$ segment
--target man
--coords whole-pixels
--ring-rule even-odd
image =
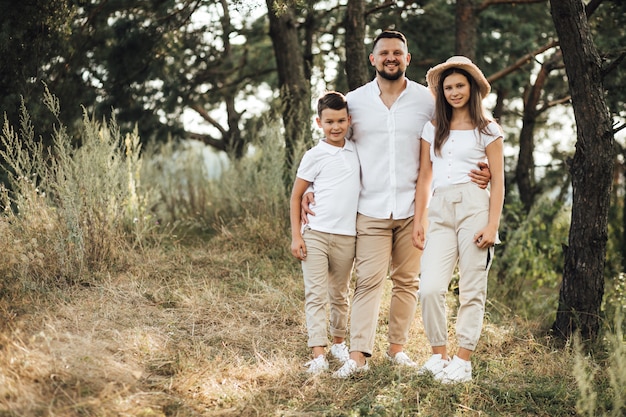
[[[368,369],[367,358],[372,355],[384,281],[389,273],[393,285],[390,306],[388,332],[389,347],[386,354],[389,360],[398,365],[417,366],[403,351],[416,308],[421,252],[412,245],[412,237],[415,189],[419,166],[420,140],[423,125],[434,116],[434,98],[427,88],[406,78],[405,73],[411,59],[405,36],[397,31],[385,30],[375,38],[369,60],[377,72],[374,80],[346,95],[352,118],[352,136],[361,162],[361,187],[358,206],[356,255],[355,264],[356,281],[350,319],[350,358],[333,376],[339,378],[345,378]],[[489,174],[475,169],[470,175],[473,181],[485,187],[489,180]],[[313,200],[309,193],[303,200],[303,210],[308,214],[314,214],[307,204]]]

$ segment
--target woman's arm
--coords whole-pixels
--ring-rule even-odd
[[[415,211],[413,223],[413,229],[412,238],[414,246],[422,250],[424,249],[425,234],[423,226],[423,219],[430,196],[430,192],[432,180],[432,163],[430,159],[430,143],[421,138],[420,161],[420,166],[417,180],[415,196]]]
[[[488,223],[486,227],[479,231],[474,238],[477,245],[482,248],[486,248],[495,244],[504,202],[504,169],[503,146],[503,138],[501,136],[486,147],[486,152],[489,163],[491,175],[491,180]]]

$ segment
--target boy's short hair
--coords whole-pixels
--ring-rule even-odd
[[[327,91],[318,99],[317,108],[317,113],[320,118],[322,111],[326,109],[341,110],[345,108],[348,112],[348,104],[346,99],[344,95],[336,91]]]
[[[372,50],[374,50],[379,40],[384,38],[387,39],[400,39],[405,45],[408,49],[408,42],[404,34],[398,31],[394,30],[386,29],[388,30],[384,30],[378,35],[377,35],[373,42],[372,46]]]

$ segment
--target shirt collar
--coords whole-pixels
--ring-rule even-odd
[[[325,139],[323,139],[319,141],[319,146],[324,150],[330,154],[336,154],[341,151],[344,150],[350,151],[354,151],[354,144],[349,140],[345,140],[343,148],[342,148],[328,144]]]
[[[381,93],[380,87],[379,87],[377,78],[374,78],[371,83],[373,90],[378,97]],[[401,93],[400,96],[404,95],[410,85],[410,81],[405,74],[404,79],[405,83],[405,87]]]

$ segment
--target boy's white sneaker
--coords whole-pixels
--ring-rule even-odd
[[[401,352],[397,352],[394,356],[391,356],[387,351],[386,355],[387,359],[392,363],[396,365],[398,365],[410,367],[417,367],[417,364],[413,361],[402,351],[399,351]]]
[[[347,378],[358,373],[364,372],[369,370],[369,366],[367,360],[364,366],[359,366],[354,359],[348,359],[339,370],[335,371],[332,375],[333,378],[340,378],[342,379]]]
[[[441,354],[433,354],[424,364],[419,370],[418,373],[420,375],[424,375],[429,373],[436,377],[442,373],[445,368],[449,365],[450,361],[443,358]]]
[[[470,361],[466,361],[455,355],[448,365],[444,368],[442,372],[438,374],[435,378],[445,384],[450,384],[468,382],[472,380],[472,367]]]
[[[308,368],[306,372],[312,374],[319,374],[324,372],[329,369],[329,363],[324,355],[320,355],[303,365]]]
[[[343,364],[344,363],[349,359],[349,352],[348,347],[347,347],[345,342],[344,342],[337,344],[333,344],[330,349],[330,354],[336,359]]]

